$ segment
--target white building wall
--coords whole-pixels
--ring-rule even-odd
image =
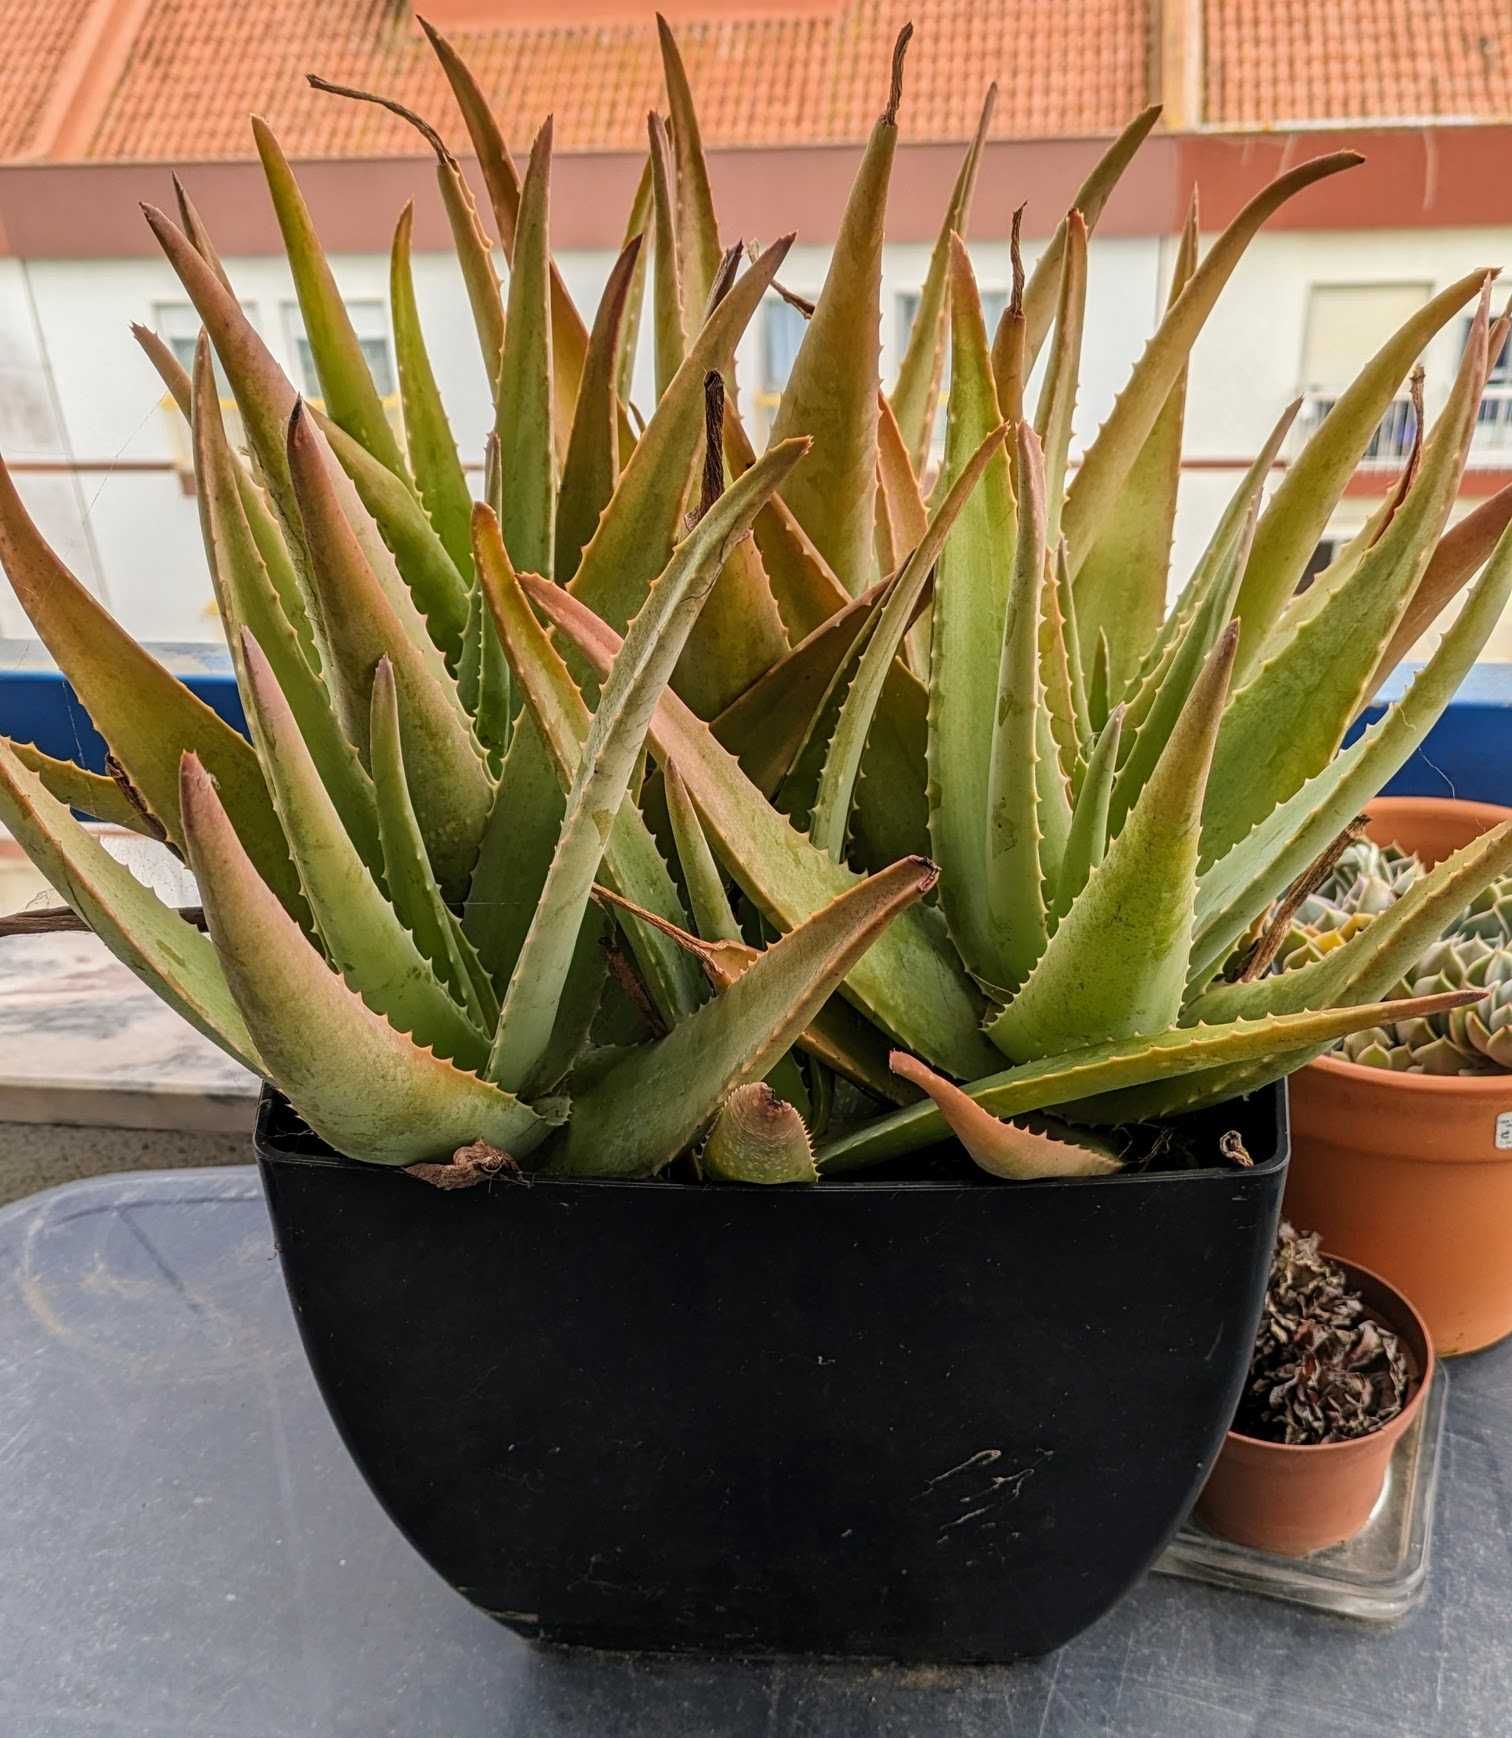
[[[161,304],[185,301],[166,262],[143,260],[0,262],[0,450],[16,461],[78,462],[80,471],[23,472],[19,479],[25,499],[60,552],[138,637],[211,641],[219,632],[200,545],[196,504],[175,470],[137,471],[133,462],[184,466],[188,448],[183,426],[129,332],[130,321],[158,327]],[[1276,233],[1255,242],[1196,347],[1189,385],[1185,450],[1197,465],[1183,477],[1172,581],[1188,573],[1238,476],[1298,387],[1311,286],[1421,279],[1437,289],[1474,267],[1512,259],[1512,229]],[[1174,246],[1172,238],[1118,238],[1093,241],[1084,355],[1072,452],[1094,435],[1145,342],[1163,302]],[[415,255],[416,290],[436,372],[465,460],[478,463],[490,417],[487,389],[463,287],[450,254]],[[227,261],[234,284],[276,357],[295,376],[283,311],[294,291],[281,259],[260,257]],[[881,354],[884,379],[892,378],[902,351],[899,298],[922,282],[929,249],[901,244],[885,252]],[[337,257],[332,266],[347,298],[388,301],[388,259],[375,254]],[[559,263],[577,303],[590,315],[612,260],[608,252],[565,255]],[[1441,404],[1458,356],[1461,325],[1456,319],[1427,352],[1429,415]],[[787,288],[812,296],[823,281],[828,249],[795,247],[781,274]],[[1007,244],[987,241],[971,249],[983,293],[1009,288]],[[740,346],[742,391],[753,395],[761,373],[759,319]],[[642,406],[651,401],[650,319],[643,322],[635,392]],[[0,636],[25,632],[15,601],[0,580]],[[1362,498],[1344,503],[1338,528],[1353,529],[1369,504]],[[1512,628],[1497,652],[1512,658]]]

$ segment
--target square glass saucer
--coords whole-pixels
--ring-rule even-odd
[[[1351,1540],[1299,1560],[1224,1541],[1189,1520],[1154,1566],[1155,1572],[1236,1589],[1377,1623],[1395,1622],[1419,1603],[1426,1593],[1434,1506],[1441,1456],[1448,1374],[1441,1360],[1418,1420],[1403,1436],[1394,1453],[1383,1492],[1365,1528]]]

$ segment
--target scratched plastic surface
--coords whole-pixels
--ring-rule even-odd
[[[1512,1725],[1512,1345],[1457,1362],[1452,1371],[1428,1597],[1390,1630],[1164,1576],[1151,1577],[1113,1613],[1058,1656],[1015,1668],[903,1671],[867,1666],[540,1653],[493,1625],[432,1576],[387,1521],[347,1460],[303,1363],[255,1178],[240,1171],[122,1176],[73,1185],[0,1212],[0,1733],[7,1738],[903,1738],[1445,1738],[1508,1738]]]

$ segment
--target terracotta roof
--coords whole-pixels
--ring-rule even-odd
[[[891,41],[905,18],[917,25],[905,86],[904,125],[910,140],[969,137],[988,80],[1001,80],[994,131],[1001,136],[1077,135],[1115,131],[1146,101],[1146,0],[847,0],[833,16],[682,22],[677,28],[709,144],[854,141],[864,136],[885,99]],[[126,66],[85,151],[92,158],[181,159],[248,155],[247,113],[266,114],[293,157],[415,152],[411,130],[379,111],[310,92],[301,77],[306,71],[394,95],[440,122],[453,139],[461,131],[440,73],[414,24],[382,0],[151,0]],[[649,0],[645,22],[450,32],[495,103],[507,138],[522,146],[548,111],[555,114],[558,149],[643,150],[646,111],[664,100]],[[17,1],[0,0],[0,18]]]
[[[460,130],[441,76],[402,0],[0,0],[7,54],[0,58],[0,157],[47,155],[146,161],[249,157],[248,113],[266,114],[294,157],[416,155],[416,138],[392,116],[310,92],[305,71],[391,94],[430,115],[460,144]],[[838,0],[800,16],[685,18],[677,25],[710,145],[852,142],[865,135],[883,96],[891,40],[904,17],[916,23],[902,115],[909,140],[960,139],[971,133],[985,83],[999,79],[995,136],[1029,138],[1110,133],[1149,100],[1151,48],[1164,0]],[[1507,0],[1201,0],[1202,119],[1209,127],[1247,129],[1329,120],[1512,119],[1512,4]],[[664,101],[648,0],[644,22],[527,23],[450,31],[490,93],[509,139],[521,149],[545,114],[554,112],[559,150],[642,150],[646,109]],[[541,0],[534,17],[573,15],[571,0]]]
[[[92,0],[3,0],[0,9],[6,47],[0,58],[0,157],[12,157],[23,151],[32,138],[86,14],[91,10]]]
[[[1260,0],[1205,0],[1206,123],[1244,128],[1323,120],[1436,117],[1505,119],[1512,115],[1512,4],[1505,0]]]

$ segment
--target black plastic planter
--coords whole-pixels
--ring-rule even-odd
[[[1289,1151],[1283,1089],[1228,1107],[1218,1127],[1239,1127],[1256,1166],[1031,1184],[870,1180],[777,1189],[565,1180],[447,1192],[332,1156],[274,1097],[265,1097],[256,1144],[289,1289],[316,1377],[355,1460],[389,1513],[426,1559],[470,1600],[525,1636],[596,1647],[841,1654],[919,1661],[1002,1661],[1052,1650],[1100,1616],[1146,1569],[1195,1500],[1234,1411],[1253,1342]]]

